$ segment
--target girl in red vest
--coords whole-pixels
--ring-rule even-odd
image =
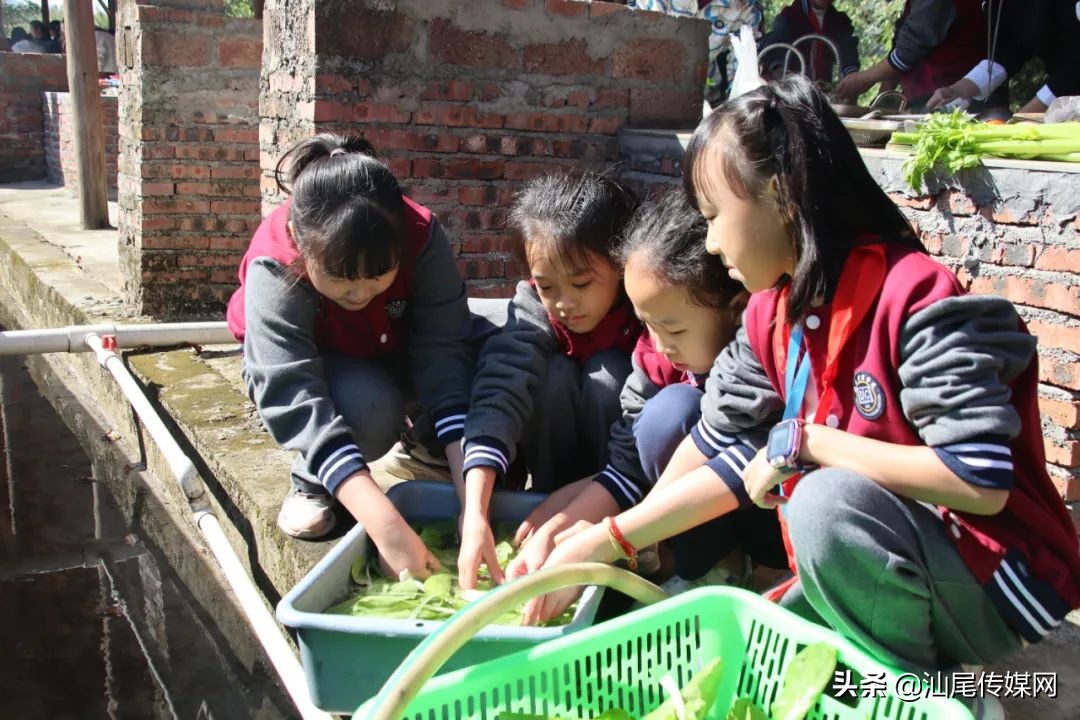
[[[292,471],[292,485],[277,520],[282,530],[293,537],[314,538],[327,534],[335,524],[332,508],[335,497],[365,527],[378,548],[386,570],[394,576],[405,569],[422,578],[438,563],[372,479],[366,460],[388,452],[405,425],[405,400],[416,396],[430,412],[453,473],[460,478],[462,455],[459,445],[474,367],[470,317],[464,284],[444,232],[431,212],[404,197],[396,179],[374,156],[372,145],[357,137],[318,135],[292,149],[278,164],[279,187],[292,193],[288,201],[262,221],[239,268],[241,286],[229,301],[228,320],[234,335],[243,342],[243,374],[250,394],[268,431],[281,446],[299,453]],[[279,181],[286,163],[285,186]]]
[[[631,222],[619,254],[627,294],[646,327],[632,353],[632,370],[620,394],[622,417],[610,427],[607,464],[599,474],[551,494],[518,530],[523,549],[508,569],[509,578],[521,576],[542,566],[559,535],[581,522],[594,523],[637,505],[657,484],[675,449],[702,416],[719,406],[716,383],[706,384],[711,372],[723,374],[730,370],[717,362],[723,348],[734,340],[748,295],[738,282],[728,277],[719,258],[705,252],[706,222],[689,204],[681,188],[658,200],[643,204]],[[672,538],[668,544],[674,552],[676,574],[684,580],[697,580],[739,544],[754,560],[785,569],[786,561],[774,512],[754,508],[751,512],[723,516]],[[752,387],[743,390],[742,404],[749,411],[762,406]]]
[[[723,352],[740,359],[729,376],[714,378],[734,394],[744,387],[771,387],[767,405],[784,411],[760,447],[737,411],[706,416],[677,451],[667,469],[676,479],[635,507],[558,545],[547,563],[589,559],[611,560],[722,514],[778,506],[793,577],[770,594],[782,604],[861,643],[877,656],[902,667],[929,669],[992,663],[1053,631],[1072,608],[1080,607],[1080,555],[1075,528],[1046,470],[1038,407],[1036,343],[1009,302],[997,297],[967,295],[954,274],[928,256],[901,212],[877,186],[826,98],[803,76],[791,76],[726,103],[697,128],[684,159],[685,187],[710,226],[706,248],[721,257],[730,274],[753,292],[740,335]],[[532,617],[545,617],[567,601],[564,593],[532,603]],[[708,453],[696,437],[722,435],[736,438],[730,446]]]
[[[520,446],[535,491],[549,492],[602,470],[605,464],[609,427],[620,417],[619,392],[630,370],[630,355],[642,327],[625,295],[619,266],[612,256],[638,203],[633,193],[612,178],[594,173],[559,173],[531,179],[517,194],[509,218],[519,262],[530,278],[519,283],[504,326],[485,344],[479,359],[465,431],[465,490],[459,570],[462,587],[473,587],[480,562],[486,563],[496,580],[502,582],[487,512],[491,491],[504,477]]]

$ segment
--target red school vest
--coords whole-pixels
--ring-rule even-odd
[[[984,57],[986,49],[986,28],[980,0],[951,0],[956,10],[956,16],[943,42],[928,53],[921,61],[914,64],[909,72],[903,73],[900,80],[904,95],[910,102],[929,97],[937,88],[952,84],[960,79]],[[911,10],[912,0],[907,0],[898,25],[902,24]]]
[[[993,516],[974,515],[940,507],[948,534],[968,568],[982,585],[990,587],[1006,556],[1022,558],[1034,579],[1049,586],[1068,608],[1080,607],[1080,554],[1075,531],[1062,500],[1047,473],[1037,398],[1038,370],[1036,358],[1010,385],[1012,402],[1021,419],[1022,431],[1010,444],[1016,480],[1004,510]],[[924,253],[897,246],[885,246],[885,278],[876,300],[842,352],[829,406],[824,409],[828,424],[854,434],[902,445],[924,444],[904,414],[900,402],[900,332],[911,316],[942,299],[965,293],[953,274]],[[776,391],[784,396],[784,355],[790,327],[775,327],[781,292],[773,290],[752,295],[747,311],[747,330],[750,344]],[[814,307],[805,323],[805,340],[816,387],[821,388],[826,344],[832,319],[832,306]]]
[[[404,225],[405,233],[404,251],[396,278],[387,291],[376,297],[362,310],[351,311],[322,296],[314,330],[315,342],[321,352],[360,358],[368,358],[391,353],[404,348],[408,335],[406,312],[417,258],[429,239],[432,220],[432,212],[405,197]],[[235,291],[228,304],[227,317],[229,327],[235,337],[242,342],[245,330],[244,287],[248,267],[253,258],[268,257],[287,267],[299,257],[299,250],[287,232],[289,205],[288,201],[265,218],[256,231],[239,269],[240,287]]]

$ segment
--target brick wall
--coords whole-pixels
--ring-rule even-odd
[[[234,286],[239,259],[260,219],[258,127],[259,68],[262,50],[261,21],[223,17],[219,0],[215,2],[161,3],[152,6],[133,2],[123,5],[117,51],[123,79],[120,101],[120,141],[119,184],[121,265],[127,297],[137,311],[160,317],[219,317]]]
[[[1025,170],[1019,164],[966,173],[955,181],[932,180],[927,194],[914,194],[904,186],[898,161],[867,158],[868,166],[916,227],[931,254],[954,271],[971,292],[1002,296],[1013,302],[1037,339],[1040,370],[1039,403],[1042,416],[1044,443],[1051,475],[1068,502],[1080,501],[1080,173],[1068,166],[1033,163]]]
[[[281,202],[270,173],[279,156],[292,144],[319,131],[359,131],[369,138],[414,199],[434,209],[447,228],[474,296],[506,294],[518,273],[510,258],[504,224],[512,193],[522,181],[548,169],[571,167],[607,168],[617,162],[617,133],[624,127],[680,127],[700,118],[708,24],[654,13],[631,12],[621,5],[553,0],[492,0],[473,4],[440,0],[272,2],[265,9],[267,54],[263,74],[261,142],[264,210]]]
[[[78,185],[78,158],[76,154],[73,120],[71,109],[70,94],[66,92],[45,92],[41,96],[44,128],[44,146],[48,180],[62,185],[76,193]],[[116,96],[101,96],[106,179],[109,197],[115,201],[117,188],[118,136],[117,100]]]
[[[0,182],[14,182],[46,178],[42,104],[42,91],[67,91],[67,83],[65,59],[62,55],[0,52]]]

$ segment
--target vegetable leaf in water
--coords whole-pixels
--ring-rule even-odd
[[[783,687],[770,709],[773,720],[803,720],[833,678],[837,662],[837,650],[827,643],[815,643],[808,646],[798,653],[789,664],[784,674]]]

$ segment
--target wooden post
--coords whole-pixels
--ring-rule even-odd
[[[252,0],[253,10],[253,14],[256,19],[263,19],[264,4],[264,0]]]
[[[115,36],[116,32],[116,24],[117,0],[108,0],[108,9],[107,13],[108,17],[108,31]]]
[[[49,0],[41,0],[41,9],[42,21],[47,27],[50,22],[50,17]]]
[[[109,227],[104,153],[103,126],[98,79],[96,42],[91,3],[81,0],[64,0],[65,32],[67,48],[66,60],[77,158],[81,223],[84,229],[96,229]]]

